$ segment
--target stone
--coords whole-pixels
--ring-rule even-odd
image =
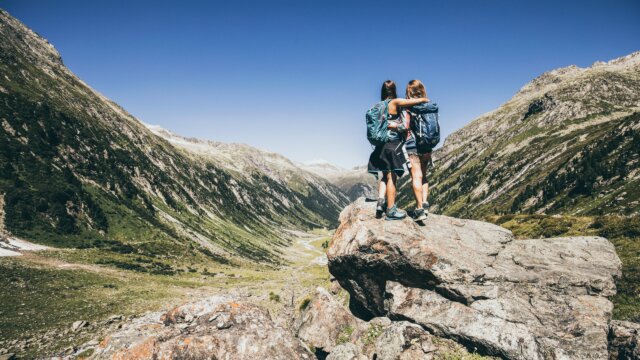
[[[329,290],[333,295],[337,295],[342,289],[340,286],[339,282],[332,276],[330,279],[330,283]]]
[[[110,334],[96,347],[90,358],[97,359],[216,359],[242,360],[269,359],[299,359],[310,360],[315,357],[305,346],[286,329],[275,325],[268,311],[250,303],[243,302],[228,296],[213,296],[197,302],[184,304],[164,313],[150,313],[124,324],[122,329]],[[188,318],[193,318],[192,324],[184,321]],[[218,321],[222,321],[222,326],[218,326]]]
[[[609,331],[609,359],[614,360],[625,360],[640,359],[640,324],[624,321],[614,321],[616,320],[610,322]]]
[[[114,315],[110,316],[106,323],[109,324],[119,321],[123,320],[124,316],[122,315]]]
[[[296,320],[297,336],[308,344],[314,347],[320,356],[328,354],[327,359],[366,359],[391,360],[401,359],[414,360],[452,357],[450,353],[440,351],[434,340],[436,338],[420,326],[406,321],[393,321],[386,317],[376,317],[367,322],[356,318],[329,292],[322,288],[317,288],[308,306]],[[468,354],[463,350],[458,350],[457,354]],[[438,344],[448,340],[439,339]]]
[[[86,321],[80,320],[73,323],[71,329],[72,331],[76,332],[87,326],[88,324]]]
[[[294,325],[296,336],[308,344],[327,353],[331,353],[336,345],[341,341],[350,341],[354,339],[359,329],[365,325],[364,321],[357,318],[339,302],[324,288],[318,287],[312,299],[309,304],[302,312],[300,316]]]
[[[395,322],[387,327],[375,341],[375,358],[378,360],[395,360],[399,359],[416,360],[428,360],[432,359],[437,348],[433,343],[432,336],[420,326],[404,321],[399,322]],[[368,357],[373,359],[373,356]]]
[[[359,199],[340,213],[340,224],[327,251],[329,271],[350,294],[350,310],[364,321],[379,316],[408,320],[441,337],[453,339],[478,352],[510,359],[547,359],[608,358],[608,336],[612,305],[608,298],[616,293],[614,280],[620,275],[621,263],[611,243],[602,237],[581,237],[516,240],[508,230],[492,224],[431,214],[423,227],[408,219],[401,221],[381,221],[373,217],[375,204]]]
[[[92,339],[94,340],[91,340],[84,345],[90,347],[91,347],[95,346],[99,344],[99,341],[96,339]]]
[[[360,353],[359,349],[355,344],[351,343],[344,343],[337,346],[333,350],[326,358],[326,360],[363,360],[368,358]]]
[[[0,360],[16,360],[16,355],[13,353],[7,353],[0,355]]]

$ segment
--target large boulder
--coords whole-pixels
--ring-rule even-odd
[[[406,321],[392,321],[386,317],[378,317],[366,322],[353,316],[349,310],[336,298],[329,292],[323,288],[317,288],[313,297],[308,304],[302,311],[295,324],[296,334],[300,339],[316,350],[319,359],[327,355],[327,360],[371,359],[384,360],[430,360],[436,358],[459,358],[469,354],[464,348],[452,341],[435,337],[420,326]]]
[[[578,237],[547,239],[515,240],[509,230],[487,223],[430,214],[423,227],[408,219],[403,221],[386,221],[373,218],[375,204],[360,199],[342,211],[339,226],[327,252],[330,272],[350,294],[350,310],[364,321],[380,315],[419,324],[433,334],[452,339],[482,353],[513,359],[603,359],[608,357],[607,342],[612,305],[607,298],[615,294],[614,278],[620,275],[621,263],[610,241],[600,237]]]
[[[315,294],[306,307],[302,311],[296,322],[295,327],[296,336],[304,341],[318,350],[329,353],[332,352],[335,346],[342,342],[351,342],[355,340],[366,322],[353,316],[350,311],[329,293],[326,289],[320,287],[316,289]]]
[[[91,347],[92,351],[91,358],[104,359],[228,359],[245,359],[249,360],[262,359],[315,359],[314,355],[296,338],[289,331],[274,324],[268,312],[257,306],[224,296],[215,296],[195,303],[190,303],[177,307],[166,313],[151,313],[126,324],[121,330],[106,337],[99,345]],[[81,354],[90,349],[83,347],[76,353]]]

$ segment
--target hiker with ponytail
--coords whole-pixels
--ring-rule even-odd
[[[369,138],[370,142],[375,143],[375,147],[369,158],[368,171],[377,176],[381,173],[378,191],[378,201],[376,209],[376,217],[380,218],[384,212],[387,220],[400,220],[406,217],[406,212],[398,209],[395,203],[397,178],[403,176],[406,160],[403,149],[404,134],[407,130],[407,125],[401,118],[401,109],[429,101],[425,98],[419,98],[409,99],[397,98],[395,82],[388,80],[383,83],[381,90],[381,102],[377,104],[367,114],[368,137],[374,131],[369,128],[381,124],[388,124],[383,135],[375,141]],[[370,115],[375,112],[376,116]]]

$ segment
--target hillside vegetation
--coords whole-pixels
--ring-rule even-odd
[[[347,203],[347,199],[335,186],[310,174],[293,177],[273,177],[270,168],[253,167],[240,173],[223,164],[227,160],[200,157],[178,148],[153,133],[124,110],[87,86],[66,68],[53,46],[5,12],[0,10],[0,70],[3,75],[0,79],[0,192],[5,231],[19,237],[55,247],[96,248],[149,260],[157,256],[176,259],[187,253],[197,258],[236,263],[247,260],[277,264],[281,262],[281,249],[293,238],[283,229],[306,229],[335,226],[341,208]],[[170,269],[159,270],[143,262],[134,266],[162,272]]]
[[[443,147],[436,152],[436,169],[431,179],[433,190],[431,194],[436,211],[446,214],[467,217],[483,217],[489,214],[532,213],[579,215],[632,215],[640,213],[640,51],[630,55],[584,69],[572,66],[545,73],[524,86],[514,97],[497,109],[480,117],[448,137]],[[411,198],[408,189],[403,189],[402,202],[408,205]]]

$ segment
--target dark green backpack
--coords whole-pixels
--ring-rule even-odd
[[[377,103],[366,112],[367,138],[372,145],[377,146],[385,144],[389,141],[388,122],[388,113],[389,115],[388,106],[389,100],[385,100]]]

